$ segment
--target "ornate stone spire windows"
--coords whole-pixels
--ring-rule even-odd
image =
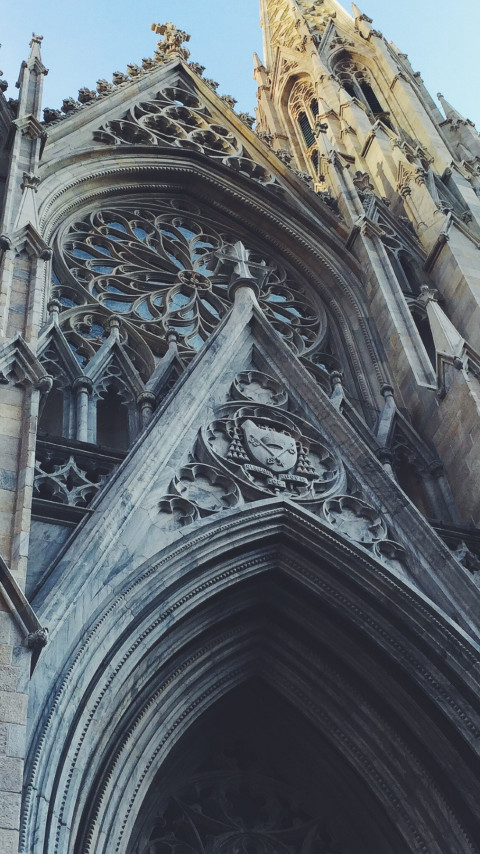
[[[372,78],[370,73],[366,67],[354,61],[348,53],[342,53],[340,57],[336,62],[334,66],[334,73],[340,83],[350,96],[357,99],[364,106],[371,117],[375,120],[381,119],[387,126],[393,129],[388,114],[380,102],[372,84]]]
[[[312,85],[308,80],[302,79],[296,82],[291,91],[288,103],[288,107],[301,147],[304,152],[306,160],[313,168],[316,174],[318,167],[318,152],[315,131],[318,113],[318,102]]]

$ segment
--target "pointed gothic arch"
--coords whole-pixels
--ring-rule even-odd
[[[473,853],[478,832],[474,782],[478,761],[473,751],[480,711],[469,689],[478,651],[397,573],[384,569],[372,558],[296,506],[277,499],[195,527],[190,534],[120,580],[64,655],[60,650],[65,632],[70,633],[76,620],[72,600],[34,676],[34,687],[50,660],[62,658],[57,694],[43,701],[31,745],[25,819],[26,843],[44,827],[43,844],[50,850],[94,854],[128,849],[146,801],[169,754],[216,702],[252,678],[260,679],[291,708],[320,734],[316,754],[333,757],[333,779],[341,778],[343,762],[351,799],[372,802],[369,815],[362,829],[367,840],[379,826],[391,852],[445,851],[446,840],[453,850]],[[354,839],[343,836],[341,851],[355,854]],[[165,788],[174,794],[178,781],[171,770]],[[453,655],[447,660],[441,652],[448,635]],[[80,679],[82,684],[82,703],[73,701]],[[463,772],[452,779],[447,770],[454,765]],[[137,758],[134,767],[128,759],[133,749]],[[343,806],[337,802],[337,821]],[[282,737],[295,739],[286,729]],[[342,833],[332,826],[329,834]]]
[[[377,77],[380,71],[372,61],[370,57],[363,56],[343,48],[335,51],[329,59],[329,66],[341,85],[350,97],[357,99],[371,117],[372,121],[380,120],[388,127],[393,130],[389,112],[385,108],[385,104],[389,102],[385,97]]]
[[[257,188],[254,183],[237,175],[235,187],[226,178],[224,169],[218,162],[208,163],[208,171],[203,168],[196,153],[190,151],[172,154],[167,162],[151,162],[150,157],[136,153],[135,174],[131,172],[130,153],[127,147],[121,158],[104,155],[99,170],[92,161],[78,165],[76,188],[81,191],[71,199],[48,192],[41,212],[50,239],[65,232],[70,224],[89,211],[101,209],[105,204],[105,173],[109,181],[108,199],[111,206],[116,198],[123,205],[131,198],[136,204],[140,198],[161,198],[171,184],[196,203],[209,209],[221,220],[228,221],[232,230],[236,227],[242,234],[256,234],[256,241],[267,247],[272,257],[282,258],[310,282],[327,307],[340,331],[337,341],[342,341],[345,347],[345,373],[348,381],[359,386],[353,398],[359,399],[368,421],[376,397],[374,376],[382,377],[377,343],[372,340],[363,303],[362,290],[357,283],[362,273],[351,255],[346,269],[344,253],[324,219],[332,214],[312,195],[310,200],[315,209],[316,228],[324,221],[322,240],[317,239],[288,195]],[[129,329],[128,354],[146,382],[154,368],[154,360],[134,327]],[[91,337],[101,333],[105,339],[109,313],[100,305],[93,319],[94,329]],[[55,262],[61,281],[61,288],[68,287],[68,271],[61,262],[61,250],[56,245]],[[74,324],[78,309],[67,306],[63,312],[66,324]],[[359,326],[362,332],[361,337],[352,331]]]

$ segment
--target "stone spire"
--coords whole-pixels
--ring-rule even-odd
[[[460,160],[468,160],[480,157],[480,137],[474,125],[470,120],[465,118],[445,99],[441,93],[437,93],[437,97],[440,101],[446,117],[446,122],[444,123],[448,128],[452,142],[456,143],[458,156]]]
[[[41,43],[44,37],[32,33],[32,38],[30,42],[30,53],[27,61],[22,63],[17,86],[20,90],[19,100],[18,117],[32,115],[36,120],[40,120],[40,115],[43,85],[43,78],[48,73],[48,69],[43,65],[41,54]]]
[[[438,99],[441,103],[447,120],[457,121],[461,122],[465,122],[466,120],[444,97],[442,93],[438,93],[437,96]]]
[[[425,307],[435,347],[437,353],[451,358],[455,362],[460,362],[464,353],[465,341],[438,303],[438,292],[424,284],[421,289],[421,293],[418,301],[422,303]]]
[[[296,22],[299,16],[297,6],[294,0],[260,0],[260,21],[263,32],[264,56],[267,69],[271,69],[277,47],[282,46],[293,49],[299,45],[300,39],[296,26]]]
[[[42,36],[33,34],[30,43],[30,53],[28,59],[22,63],[17,84],[20,91],[17,116],[13,123],[15,130],[10,153],[11,165],[5,195],[5,199],[1,231],[11,239],[13,229],[20,230],[28,223],[36,230],[38,226],[36,210],[35,195],[38,184],[37,172],[41,151],[46,139],[46,132],[40,121],[44,77],[48,72],[42,61],[41,52]]]
[[[356,4],[352,2],[352,12],[355,22],[355,27],[360,33],[364,38],[368,38],[372,30],[372,19],[363,13]]]

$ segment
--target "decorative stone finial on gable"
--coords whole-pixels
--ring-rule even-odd
[[[152,24],[151,29],[154,33],[164,36],[163,41],[159,41],[157,45],[156,57],[168,59],[178,57],[186,61],[190,55],[190,51],[181,45],[190,40],[190,35],[184,31],[177,29],[173,23],[169,22],[163,24]]]

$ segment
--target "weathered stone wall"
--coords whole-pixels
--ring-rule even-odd
[[[0,796],[0,849],[3,854],[17,854],[19,839],[19,820],[22,791],[26,735],[29,673],[31,653],[26,646],[9,608],[0,595]]]

